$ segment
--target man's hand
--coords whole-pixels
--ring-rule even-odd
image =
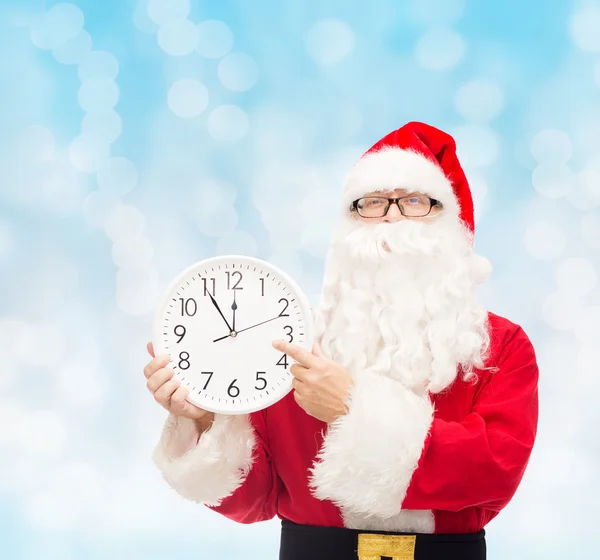
[[[348,396],[353,380],[349,372],[324,354],[319,344],[315,342],[312,353],[296,345],[281,340],[273,341],[273,346],[284,353],[297,362],[290,367],[290,371],[293,376],[294,397],[299,406],[310,415],[324,422],[329,423],[346,414],[348,410],[344,400]]]

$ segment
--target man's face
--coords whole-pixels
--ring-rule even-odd
[[[362,212],[364,216],[356,209],[351,210],[351,217],[365,223],[391,223],[403,220],[409,220],[430,221],[435,220],[442,210],[441,204],[437,203],[423,210],[423,203],[429,204],[429,199],[428,195],[402,189],[394,189],[396,190],[376,191],[372,191],[364,195],[361,201],[363,201]],[[379,216],[384,210],[387,203],[382,200],[377,200],[377,198],[404,198],[398,202],[404,207],[404,215],[397,204],[391,203],[385,215]],[[418,215],[427,211],[430,212],[425,216]],[[372,213],[372,217],[367,215]],[[418,214],[414,216],[410,214]]]

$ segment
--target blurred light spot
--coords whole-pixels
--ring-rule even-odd
[[[458,64],[464,56],[466,49],[465,43],[461,35],[451,29],[436,27],[426,32],[417,43],[415,50],[415,56],[418,63],[424,68],[431,70],[447,70],[452,68]]]
[[[578,181],[581,188],[593,201],[597,201],[597,204],[600,204],[600,157],[596,157],[596,158],[587,163],[585,167],[578,173]]]
[[[104,165],[110,154],[110,149],[109,145],[96,138],[84,135],[80,135],[71,142],[69,149],[69,160],[76,169],[86,173],[92,173],[98,171]]]
[[[486,122],[491,120],[498,115],[504,104],[504,97],[499,87],[496,83],[480,79],[471,81],[463,85],[457,92],[455,99],[455,105],[459,114],[468,120],[479,122]]]
[[[194,207],[199,215],[207,215],[234,204],[237,198],[237,189],[231,184],[220,180],[204,179],[199,182],[194,192]]]
[[[231,233],[237,227],[238,221],[238,214],[233,206],[223,206],[208,214],[202,214],[197,217],[197,224],[200,232],[209,237],[221,237]]]
[[[22,405],[16,401],[5,398],[0,400],[0,445],[11,444],[16,442],[17,434],[14,425],[15,418],[19,418],[21,415],[26,413]],[[0,488],[5,489],[9,489],[3,486],[5,481],[0,481]]]
[[[566,163],[571,157],[573,153],[573,148],[571,140],[567,134],[562,131],[554,129],[545,129],[540,132],[533,138],[530,148],[532,154],[539,163]]]
[[[14,422],[12,427],[17,433],[16,441],[19,445],[20,451],[27,455],[37,458],[53,458],[58,456],[63,449],[66,442],[66,426],[64,420],[57,412],[50,410],[29,410],[18,422]]]
[[[29,492],[25,503],[25,512],[29,522],[33,526],[46,532],[50,530],[55,531],[73,529],[83,516],[89,516],[97,511],[99,505],[107,497],[100,476],[93,466],[77,461],[73,461],[49,472],[49,480],[35,492]]]
[[[267,261],[278,267],[290,276],[297,282],[300,283],[303,275],[303,264],[299,255],[295,252],[287,250],[289,251],[281,251],[271,254]]]
[[[143,215],[138,208],[130,205],[120,205],[112,208],[107,215],[104,227],[106,233],[111,240],[116,243],[132,237],[136,237],[142,235],[146,225],[146,221]]]
[[[249,127],[249,121],[245,112],[239,107],[235,105],[222,105],[213,110],[208,119],[208,132],[214,139],[223,142],[232,143],[238,141],[247,134]]]
[[[74,38],[81,32],[84,22],[83,12],[78,7],[73,4],[67,3],[62,3],[55,5],[46,12],[37,17],[30,28],[30,37],[34,45],[42,49],[53,49]]]
[[[583,296],[589,293],[595,288],[598,283],[598,275],[593,265],[589,260],[582,258],[571,258],[562,262],[558,267],[556,273],[556,280],[558,288],[571,296]]]
[[[584,215],[581,220],[581,234],[584,242],[591,248],[600,250],[600,211],[596,211],[590,212]]]
[[[19,133],[16,146],[18,156],[26,163],[36,165],[42,163],[51,161],[54,157],[55,153],[55,141],[53,133],[46,127],[39,125],[33,125],[26,128]]]
[[[209,101],[209,92],[205,85],[199,81],[194,79],[182,79],[175,82],[169,90],[167,99],[168,105],[173,112],[178,116],[184,118],[192,118],[201,114],[207,108]]]
[[[542,260],[550,260],[559,257],[566,245],[566,237],[563,231],[556,225],[552,223],[544,221],[540,221],[530,224],[526,229],[524,241],[526,250],[535,258]]]
[[[11,252],[13,245],[13,235],[9,226],[6,222],[0,220],[0,259],[4,258]]]
[[[324,259],[329,249],[331,237],[336,223],[340,205],[339,198],[335,192],[329,189],[315,189],[307,192],[299,208],[302,226],[301,243],[302,248],[315,258]],[[314,213],[316,207],[321,209],[318,215]]]
[[[454,129],[454,135],[457,147],[457,154],[463,165],[486,166],[492,164],[498,157],[499,148],[497,136],[494,131],[487,127],[478,125],[465,125]]]
[[[30,185],[27,185],[28,193],[22,186],[20,192],[31,197],[30,202],[44,206],[45,212],[52,212],[59,216],[68,216],[79,209],[87,193],[87,178],[72,163],[68,158],[62,156],[51,162],[39,165],[34,170],[34,174]]]
[[[159,46],[168,54],[175,56],[181,56],[186,55],[194,51],[198,44],[199,40],[199,33],[197,27],[190,20],[184,19],[171,21],[161,26],[158,32],[157,38]]]
[[[100,110],[107,110],[113,108],[117,103],[119,99],[119,89],[116,83],[106,78],[98,77],[100,78],[91,78],[82,83],[78,93],[78,98],[79,104],[84,111],[88,112],[92,112]]]
[[[157,32],[159,26],[152,20],[148,14],[148,0],[138,0],[133,13],[133,22],[135,27],[140,31],[147,34],[153,34]]]
[[[178,80],[185,78],[202,79],[205,61],[194,51],[188,55],[176,57],[165,57],[163,68],[164,75],[169,85]]]
[[[454,23],[462,18],[465,7],[465,0],[413,0],[410,5],[410,12],[412,19],[427,24],[449,24]]]
[[[68,402],[79,407],[95,406],[102,402],[106,391],[99,381],[96,369],[92,364],[86,363],[73,362],[65,365],[61,365],[58,369],[57,378],[57,389],[60,396]],[[104,375],[103,383],[107,377]]]
[[[79,65],[78,70],[78,75],[81,83],[91,79],[104,78],[109,81],[113,81],[117,76],[119,69],[119,64],[117,60],[111,53],[104,51],[92,51],[85,56]]]
[[[561,288],[560,290],[549,295],[545,300],[542,306],[542,316],[546,322],[553,328],[557,330],[568,330],[573,328],[578,317],[583,309],[581,303],[569,291],[565,291]]]
[[[159,287],[158,274],[155,269],[149,267],[141,269],[120,269],[117,274],[117,307],[126,314],[135,316],[144,315],[153,312],[159,296]]]
[[[574,332],[577,339],[584,344],[594,344],[597,350],[598,340],[598,334],[600,331],[600,305],[593,305],[583,310],[577,320]]]
[[[126,158],[122,157],[112,157],[106,161],[104,165],[99,170],[97,174],[97,181],[101,190],[105,190],[118,196],[122,196],[132,191],[138,183],[138,172],[135,164]]]
[[[0,391],[3,391],[12,387],[19,376],[17,370],[17,366],[16,362],[8,361],[6,357],[4,357],[3,367],[0,370]],[[2,437],[0,434],[0,444],[2,441]]]
[[[596,86],[600,88],[600,62],[597,62],[594,66],[593,72],[593,76],[594,80]]]
[[[223,57],[230,51],[233,46],[233,34],[229,27],[221,21],[215,20],[208,20],[198,24],[199,40],[196,50],[199,54],[206,58],[213,59],[217,59]]]
[[[589,5],[584,7],[572,15],[569,25],[570,36],[578,48],[585,52],[600,52],[600,6]]]
[[[258,246],[254,237],[250,234],[244,231],[237,230],[227,234],[219,239],[216,245],[216,254],[221,255],[235,255],[256,256],[258,253]]]
[[[532,175],[532,183],[537,193],[543,196],[554,199],[562,197],[571,192],[575,185],[576,177],[568,165],[557,163],[542,163],[536,167]]]
[[[97,141],[109,144],[113,142],[121,135],[122,129],[122,121],[120,116],[112,109],[99,109],[85,114],[82,120],[81,127],[82,134],[85,136],[95,138]]]
[[[71,65],[80,63],[83,58],[91,51],[92,45],[92,40],[90,34],[86,31],[82,29],[78,35],[53,49],[52,53],[54,57],[59,63]]]
[[[171,21],[181,19],[187,18],[190,13],[190,4],[189,0],[149,0],[147,9],[149,17],[156,23],[159,25],[163,25]]]
[[[103,228],[106,222],[107,218],[115,208],[121,205],[120,199],[114,194],[103,191],[96,191],[89,194],[84,201],[83,208],[85,218],[88,224],[93,227]]]
[[[246,91],[252,88],[258,80],[258,66],[252,57],[244,53],[233,53],[221,60],[218,66],[218,75],[223,86],[232,91]]]
[[[354,47],[355,40],[353,30],[344,22],[337,19],[323,19],[312,26],[307,33],[306,42],[306,47],[308,52],[318,64],[325,66],[332,65],[339,63],[349,56]]]
[[[125,238],[113,245],[112,252],[112,260],[119,268],[139,268],[146,267],[150,265],[154,256],[154,249],[150,240],[142,235]]]

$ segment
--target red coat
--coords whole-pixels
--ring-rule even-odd
[[[445,533],[476,532],[483,528],[512,498],[523,476],[535,439],[538,414],[538,370],[532,345],[522,329],[504,318],[490,314],[491,349],[485,369],[476,372],[477,380],[466,382],[459,378],[443,393],[431,396],[427,402],[396,392],[399,384],[390,380],[376,389],[373,379],[369,380],[370,401],[364,406],[356,402],[357,411],[336,434],[328,435],[328,425],[304,413],[291,394],[266,410],[251,414],[246,436],[240,436],[238,443],[254,435],[247,448],[253,451],[244,464],[237,464],[237,477],[230,478],[228,491],[217,500],[202,493],[198,485],[208,484],[206,471],[196,470],[196,483],[186,469],[173,476],[168,470],[181,453],[172,451],[177,431],[172,424],[166,431],[157,450],[156,461],[171,484],[186,497],[209,504],[212,509],[237,522],[249,523],[271,519],[276,515],[300,524]],[[333,438],[325,455],[317,456],[328,437]],[[238,460],[228,454],[228,470]],[[322,463],[320,472],[312,471],[315,460]],[[200,452],[206,458],[208,447]]]

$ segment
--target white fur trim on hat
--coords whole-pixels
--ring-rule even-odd
[[[154,452],[153,458],[168,484],[185,498],[211,506],[217,506],[226,497],[230,495],[243,483],[251,468],[253,460],[253,451],[256,444],[256,435],[247,415],[226,415],[216,414],[213,426],[198,439],[199,433],[194,420],[170,414],[166,421],[160,441]]]
[[[380,150],[366,154],[358,161],[346,177],[343,197],[346,208],[355,200],[370,192],[381,190],[403,189],[422,193],[440,201],[446,208],[458,214],[459,206],[453,190],[451,181],[447,178],[440,166],[425,156],[413,150],[389,147],[385,147]]]
[[[417,394],[397,381],[376,373],[365,372],[356,378],[348,399],[349,412],[330,424],[321,449],[311,470],[310,484],[316,497],[322,500],[331,500],[350,518],[377,516],[383,518],[398,516],[411,479],[423,451],[426,438],[433,420],[434,407],[427,393]]]

